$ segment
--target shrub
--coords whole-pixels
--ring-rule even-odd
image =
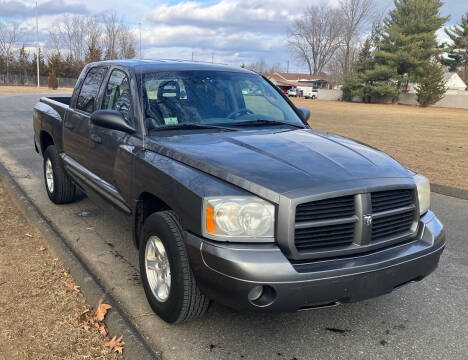
[[[442,99],[447,90],[446,83],[444,79],[444,72],[443,68],[439,64],[431,63],[427,65],[424,77],[420,81],[416,88],[417,100],[420,105],[424,107],[435,104]]]
[[[58,80],[56,76],[56,74],[54,70],[51,70],[48,77],[48,87],[52,89],[57,89],[58,87]]]

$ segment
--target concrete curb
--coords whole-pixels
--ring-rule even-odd
[[[437,193],[444,195],[458,198],[468,200],[468,190],[440,184],[431,183],[431,191]]]
[[[112,309],[106,317],[105,322],[109,330],[110,334],[119,336],[122,335],[125,342],[124,355],[126,359],[143,360],[159,360],[161,359],[158,353],[154,351],[112,295],[108,293],[101,283],[98,275],[93,273],[88,267],[67,244],[63,239],[58,229],[46,219],[24,191],[9,173],[7,169],[0,162],[0,176],[2,177],[8,191],[13,195],[12,197],[23,213],[30,221],[36,225],[54,252],[69,270],[71,275],[79,286],[87,300],[91,304],[97,304],[100,298],[103,298],[105,302],[111,305]]]

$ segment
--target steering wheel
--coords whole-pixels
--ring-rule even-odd
[[[241,116],[244,115],[253,115],[254,113],[254,112],[246,108],[244,108],[239,110],[238,110],[231,113],[227,116],[227,118],[232,119],[236,119]]]

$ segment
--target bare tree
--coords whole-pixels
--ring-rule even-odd
[[[51,45],[55,53],[59,53],[64,45],[64,37],[59,23],[56,23],[54,26],[49,29],[49,38],[52,45]]]
[[[85,58],[85,62],[92,62],[101,60],[102,56],[102,43],[103,31],[101,25],[96,17],[88,18],[87,24],[87,28],[86,45],[87,46]]]
[[[105,59],[116,59],[118,55],[117,50],[118,40],[118,36],[120,25],[120,21],[115,10],[110,12],[103,15],[104,31],[104,46],[106,50]]]
[[[119,51],[119,57],[123,59],[130,59],[135,57],[136,53],[134,44],[136,43],[136,39],[135,35],[131,31],[127,24],[121,24],[119,28],[118,38],[117,36]]]
[[[267,74],[269,69],[265,59],[262,58],[262,59],[257,60],[257,61],[246,66],[247,69],[258,73],[261,74]]]
[[[326,66],[333,56],[336,50],[340,47],[342,39],[343,29],[340,22],[341,18],[339,10],[322,3],[323,4],[310,6],[306,11],[303,17],[295,21],[288,33],[288,43],[290,47],[296,54],[301,61],[307,64],[311,75],[318,75],[322,73]]]
[[[340,0],[341,25],[343,32],[343,39],[342,64],[342,75],[344,79],[348,78],[355,55],[356,44],[360,42],[360,36],[363,31],[363,27],[370,25],[377,14],[375,0]]]
[[[0,55],[4,56],[6,60],[6,80],[8,84],[9,78],[9,64],[12,53],[19,34],[19,24],[15,22],[7,22],[3,23],[0,23]]]
[[[70,62],[81,62],[84,60],[86,45],[85,41],[88,33],[88,21],[84,16],[78,15],[71,16],[66,14],[56,26],[49,30],[49,37],[54,47],[56,53],[60,52],[65,48]]]

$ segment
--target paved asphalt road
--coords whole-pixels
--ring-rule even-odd
[[[151,312],[140,285],[136,250],[131,243],[129,226],[113,211],[98,209],[87,197],[67,206],[56,206],[48,201],[42,182],[42,159],[33,151],[32,107],[40,95],[17,95],[13,96],[0,96],[0,160],[47,218],[59,229],[65,239],[100,278],[104,284],[119,302],[154,348],[162,352],[163,359],[405,359],[468,359],[468,201],[433,194],[432,207],[447,228],[447,247],[437,271],[424,281],[406,286],[391,294],[359,303],[343,305],[339,307],[297,313],[271,314],[238,313],[214,303],[204,318],[185,324],[175,326],[167,325]],[[89,212],[89,216],[81,216],[83,211]]]

